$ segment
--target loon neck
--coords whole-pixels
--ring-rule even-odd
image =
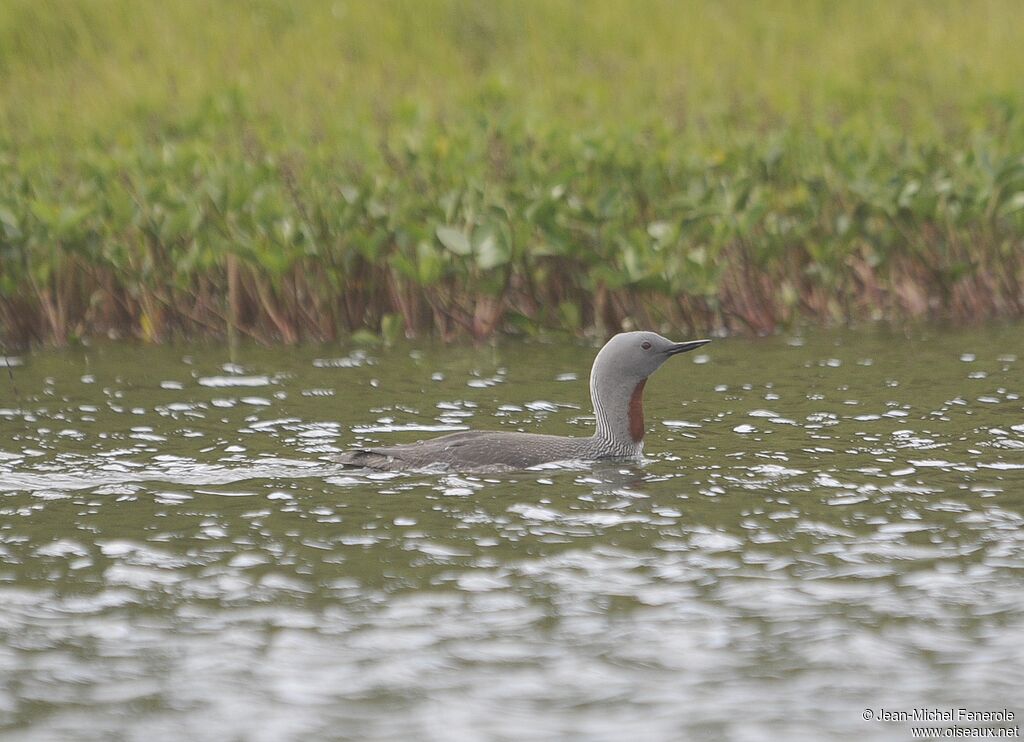
[[[635,387],[630,398],[628,410],[629,431],[630,436],[634,443],[642,444],[644,435],[643,391],[646,383],[646,379],[642,379]]]
[[[595,438],[617,449],[639,452],[642,447],[644,434],[643,392],[646,382],[646,378],[637,381],[625,381],[621,383],[611,384],[600,378],[591,378],[591,391],[597,427]]]

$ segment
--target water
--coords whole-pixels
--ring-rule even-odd
[[[0,387],[0,737],[15,740],[723,739],[910,739],[906,723],[862,719],[865,709],[959,708],[1024,712],[1024,337],[1019,328],[961,331],[918,330],[906,336],[878,331],[753,340],[729,339],[671,361],[647,384],[647,462],[483,475],[348,472],[319,458],[361,440],[403,441],[467,426],[585,434],[592,428],[585,381],[594,350],[569,343],[502,344],[499,348],[287,349],[151,348],[116,345],[26,356]]]

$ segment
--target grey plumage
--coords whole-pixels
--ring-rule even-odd
[[[669,357],[704,345],[708,340],[674,343],[652,332],[631,332],[615,335],[598,353],[591,370],[590,388],[597,424],[595,434],[587,437],[572,437],[501,431],[464,431],[410,444],[358,448],[333,458],[343,465],[385,470],[440,468],[462,470],[522,469],[556,461],[640,457],[643,445],[642,391],[647,378]]]
[[[571,437],[500,431],[464,431],[410,444],[358,449],[341,454],[337,460],[347,465],[379,469],[422,469],[436,466],[457,469],[523,469],[553,461],[600,458],[600,451],[594,444],[592,437]]]

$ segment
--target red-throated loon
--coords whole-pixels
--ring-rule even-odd
[[[590,376],[590,389],[597,425],[595,433],[586,438],[503,431],[464,431],[410,444],[359,448],[344,453],[333,459],[345,465],[383,470],[401,470],[439,467],[458,470],[503,469],[522,469],[556,461],[636,458],[642,454],[644,427],[642,395],[647,378],[672,356],[698,348],[711,341],[699,340],[675,343],[653,332],[637,331],[618,334],[609,340],[595,357]]]

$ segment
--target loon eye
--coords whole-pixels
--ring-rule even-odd
[[[648,350],[652,347],[650,342],[646,341],[644,341],[641,345],[642,349],[647,350]]]

